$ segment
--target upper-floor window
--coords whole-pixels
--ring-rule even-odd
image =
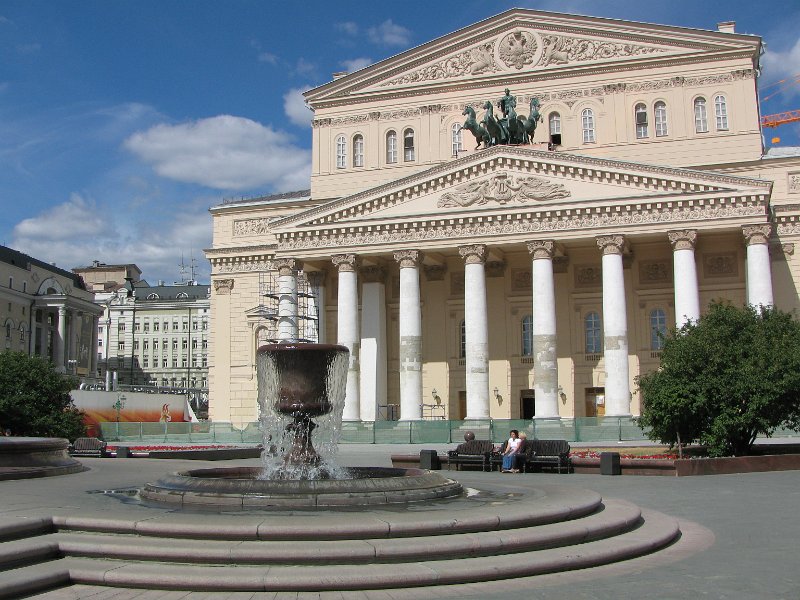
[[[647,108],[645,104],[641,103],[636,105],[634,110],[635,114],[636,136],[637,139],[648,138],[648,119]]]
[[[589,108],[587,108],[582,111],[581,119],[582,117],[582,137],[583,143],[593,143],[596,141],[595,132],[595,122],[593,110]]]
[[[27,292],[27,282],[25,281],[23,281],[23,292]]]
[[[458,123],[453,123],[451,131],[451,140],[452,156],[457,157],[459,153],[463,150],[462,141],[463,143],[461,125]]]
[[[703,97],[695,98],[694,105],[695,129],[696,133],[703,133],[708,132],[708,125],[706,101]]]
[[[344,135],[339,135],[336,139],[336,168],[346,168],[346,140]]]
[[[649,317],[651,334],[651,340],[650,342],[651,350],[656,351],[662,350],[664,342],[664,336],[666,336],[667,330],[667,323],[666,310],[659,308],[651,310]]]
[[[353,141],[353,167],[364,167],[364,138],[361,134],[354,136]]]
[[[717,95],[714,101],[715,107],[716,127],[717,131],[728,130],[728,119],[726,98],[722,95]]]
[[[411,128],[404,130],[404,161],[414,161],[415,159],[414,132]]]
[[[522,320],[521,324],[522,330],[522,339],[521,356],[533,356],[533,340],[532,315],[526,315]]]
[[[465,320],[461,320],[459,327],[459,358],[466,358],[466,329]]]
[[[585,344],[585,354],[598,354],[602,352],[602,344],[601,323],[599,313],[592,311],[585,316],[584,322]]]
[[[397,133],[393,130],[389,130],[386,135],[386,162],[389,164],[394,164],[398,162],[398,154]]]
[[[158,321],[154,321],[153,324],[153,331],[159,331],[160,327],[160,323]]]
[[[13,277],[9,277],[9,282],[8,287],[11,289],[13,289]]]
[[[654,109],[655,133],[657,137],[662,137],[668,135],[668,130],[666,104],[663,101],[655,102]]]
[[[561,118],[559,112],[554,112],[549,114],[548,120],[550,143],[556,145],[561,145]]]

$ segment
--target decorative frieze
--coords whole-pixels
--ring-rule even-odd
[[[512,202],[526,203],[532,200],[539,201],[567,198],[571,195],[564,185],[550,182],[544,178],[528,176],[517,176],[505,172],[501,172],[488,179],[469,182],[455,187],[453,191],[443,194],[437,203],[439,208],[456,207],[464,207],[474,205],[481,205],[493,202],[503,205]]]
[[[518,71],[534,63],[539,49],[538,35],[522,30],[518,30],[504,36],[500,41],[498,48],[498,54],[501,61],[507,69],[514,68]]]
[[[219,295],[229,295],[234,286],[235,280],[233,279],[213,279],[213,285],[215,292]]]
[[[713,253],[703,254],[703,273],[705,278],[733,278],[738,277],[739,273],[738,264],[739,260],[737,252],[728,252],[726,253]]]
[[[255,218],[251,219],[234,220],[233,224],[233,236],[262,235],[269,232],[269,219],[265,218]]]
[[[544,66],[594,61],[615,58],[621,58],[654,54],[666,52],[665,48],[626,43],[605,42],[595,39],[581,38],[552,35],[544,35],[542,39],[543,51],[537,66]]]
[[[254,272],[264,272],[274,270],[273,261],[236,261],[232,262],[217,263],[213,264],[213,274],[235,273]]]
[[[435,63],[380,84],[382,87],[400,85],[445,79],[464,76],[495,72],[500,69],[494,58],[494,49],[495,41],[491,41],[450,56]]]

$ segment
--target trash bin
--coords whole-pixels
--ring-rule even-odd
[[[620,455],[616,452],[602,452],[600,455],[600,471],[601,475],[621,475]]]
[[[126,446],[118,446],[116,452],[116,458],[128,458],[129,456],[129,448]]]
[[[441,463],[437,451],[433,450],[420,450],[420,468],[430,470],[441,470]]]

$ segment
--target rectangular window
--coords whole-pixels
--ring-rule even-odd
[[[150,328],[150,324],[149,322],[145,322],[143,325],[143,329],[145,333],[149,333]]]
[[[174,369],[178,367],[178,361],[177,357],[173,357],[172,365]]]
[[[202,323],[202,330],[206,330],[207,328],[207,322],[204,320]]]
[[[126,326],[125,322],[119,322],[118,325],[118,331],[124,331],[126,330]]]
[[[139,321],[135,321],[134,324],[134,332],[139,332],[140,330],[140,325]]]
[[[156,321],[154,321],[153,324],[153,331],[156,332],[160,330],[160,323]]]
[[[203,339],[202,342],[202,347],[203,349],[207,349],[208,347],[208,341],[207,339]]]
[[[173,339],[172,342],[172,350],[176,351],[178,347],[178,343],[177,339]]]
[[[125,342],[123,341],[119,341],[118,344],[118,351],[124,351],[125,349]]]
[[[173,321],[172,326],[172,330],[174,331],[178,331],[179,327],[179,325],[177,321]]]
[[[168,359],[165,357],[163,357],[162,362],[162,366],[163,368],[167,368],[168,366]]]
[[[134,352],[139,350],[139,340],[134,340],[133,345]]]
[[[198,341],[197,339],[193,339],[192,342],[192,349],[195,350],[198,348]]]
[[[203,367],[207,367],[207,356],[203,355],[202,358],[202,365]],[[205,381],[204,379],[203,387],[205,387]]]
[[[182,349],[185,350],[188,348],[188,340],[185,338],[183,338],[182,341]]]
[[[144,368],[148,368],[149,366],[149,359],[146,355],[143,359],[143,363],[142,363]]]
[[[144,340],[143,343],[143,349],[146,351],[150,350],[149,349],[149,340]]]

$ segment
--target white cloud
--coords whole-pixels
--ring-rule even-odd
[[[261,52],[258,56],[258,60],[275,66],[278,62],[278,57],[274,54],[267,52]]]
[[[797,74],[800,74],[800,38],[798,38],[792,47],[785,51],[773,51],[768,48],[762,59],[762,63],[764,67],[764,80],[770,83],[774,83],[782,79],[797,79]],[[790,97],[800,95],[800,85],[796,84],[783,87],[783,93]],[[779,86],[772,86],[765,90],[766,94],[771,94],[777,91]]]
[[[359,31],[359,26],[354,22],[350,21],[348,22],[336,23],[335,26],[336,29],[348,35],[353,36],[357,35]]]
[[[226,115],[175,125],[159,125],[130,136],[124,143],[125,147],[154,168],[157,173],[163,177],[187,183],[194,183],[221,190],[247,190],[268,186],[278,190],[292,189],[296,182],[304,179],[307,183],[310,171],[310,153],[293,145],[286,134],[248,119]]]
[[[46,240],[57,241],[93,236],[104,235],[106,228],[105,220],[98,211],[94,203],[86,200],[78,194],[73,193],[68,202],[57,205],[36,217],[25,219],[15,226],[13,231],[15,239],[34,239],[41,238]]]
[[[347,71],[349,73],[355,72],[372,64],[372,59],[367,57],[363,57],[350,60],[346,60],[339,62]]]
[[[2,15],[0,15],[0,24],[4,24],[12,22],[8,19],[8,18]]]
[[[368,36],[371,42],[386,46],[404,46],[409,45],[411,37],[411,31],[406,28],[395,24],[390,18],[379,25],[368,30]]]
[[[295,66],[293,70],[293,74],[303,76],[312,76],[316,71],[316,65],[308,61],[301,57],[297,61]]]
[[[284,112],[292,123],[302,126],[310,126],[313,117],[313,113],[306,105],[302,94],[310,88],[306,87],[300,88],[292,88],[283,95],[284,107]]]

